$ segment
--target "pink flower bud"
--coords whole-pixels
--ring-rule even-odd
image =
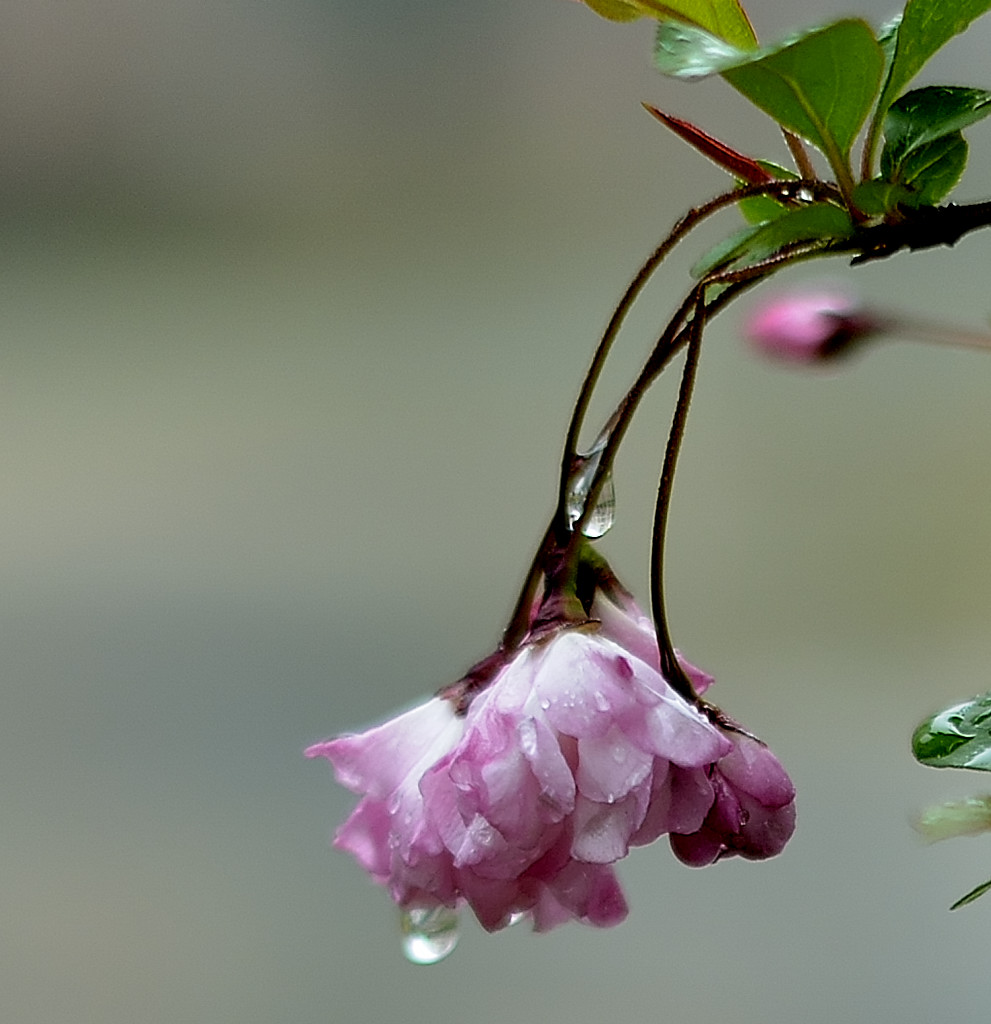
[[[853,345],[871,335],[880,333],[885,327],[882,323],[862,310],[856,302],[842,293],[816,291],[812,292],[795,292],[781,296],[761,306],[750,318],[745,328],[746,337],[761,354],[784,361],[807,364],[828,360],[848,351]]]
[[[690,866],[704,866],[724,857],[739,855],[748,859],[765,859],[780,853],[793,833],[795,824],[795,788],[775,755],[760,741],[744,733],[724,731],[733,743],[733,749],[713,766],[708,776],[714,792],[714,799],[701,828],[688,834],[671,833],[670,844],[677,857]]]

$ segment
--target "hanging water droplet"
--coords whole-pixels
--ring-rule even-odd
[[[600,492],[598,499],[582,530],[584,535],[594,539],[602,536],[613,526],[615,519],[615,493],[613,481],[611,474],[606,477]]]
[[[413,964],[434,964],[446,958],[456,947],[459,937],[459,921],[457,911],[445,906],[428,907],[415,907],[401,911],[400,920],[403,954]]]
[[[507,923],[507,927],[513,927],[525,919],[528,916],[526,911],[518,911],[510,913]]]
[[[580,456],[580,467],[572,476],[568,487],[566,510],[569,525],[572,529],[582,515],[590,489],[599,467],[602,453],[606,445],[606,439],[600,439],[587,454]],[[582,532],[585,536],[595,539],[604,535],[613,525],[615,518],[615,491],[611,473],[605,477],[594,506],[583,525]]]

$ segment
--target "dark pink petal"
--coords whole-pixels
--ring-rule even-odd
[[[381,801],[363,800],[337,831],[334,841],[334,847],[350,852],[362,867],[380,884],[386,881],[389,875],[391,864],[389,841],[390,817]]]
[[[684,835],[672,833],[669,838],[670,847],[677,858],[685,864],[692,867],[703,867],[714,863],[725,850],[724,844],[718,835],[705,829],[702,829],[690,835]]]
[[[768,807],[780,807],[794,800],[796,790],[780,762],[769,748],[758,740],[743,734],[736,734],[733,738],[733,750],[719,761],[720,772],[736,789],[753,797],[760,803]]]
[[[765,859],[777,855],[782,851],[794,832],[796,820],[796,810],[794,802],[775,808],[767,808],[752,798],[741,795],[741,804],[747,816],[746,822],[741,829],[741,836],[735,848],[736,852],[747,859]]]
[[[628,914],[628,906],[612,868],[573,862],[558,874],[549,887],[549,896],[561,907],[569,911],[571,916],[589,924],[600,927],[610,927],[621,923]],[[541,915],[535,908],[535,930],[542,931],[561,923],[550,907],[541,909]]]
[[[647,813],[639,829],[630,841],[631,845],[647,845],[666,833],[691,833],[700,829],[715,799],[715,794],[706,769],[685,769],[671,764],[665,773],[655,769],[653,788]]]
[[[715,799],[701,827],[687,836],[672,831],[671,847],[680,859],[695,866],[707,864],[721,857],[738,855],[750,859],[764,859],[780,853],[793,833],[795,824],[794,788],[777,759],[760,741],[739,732],[728,732],[734,743],[733,751],[713,766],[710,781],[715,792]]]
[[[517,878],[505,880],[484,878],[471,871],[463,871],[458,874],[459,887],[483,928],[489,931],[495,931],[508,925],[513,914],[529,911],[536,899],[535,894],[528,893]]]

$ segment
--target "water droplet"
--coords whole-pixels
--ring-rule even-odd
[[[536,757],[538,747],[536,723],[532,717],[527,717],[518,723],[517,730],[520,743],[520,748],[527,756]]]
[[[613,480],[611,474],[605,478],[598,500],[586,522],[582,532],[588,537],[593,539],[601,537],[611,528],[615,521],[616,503]]]
[[[456,947],[459,937],[459,921],[457,911],[445,906],[431,907],[415,907],[401,911],[400,920],[403,954],[413,964],[434,964],[446,958]]]
[[[510,914],[507,923],[507,927],[512,927],[524,920],[528,916],[526,911],[518,911]]]
[[[964,713],[969,704],[960,704],[944,710],[918,728],[913,738],[913,749],[916,757],[923,760],[945,757],[968,742],[976,736],[976,731],[968,727]]]
[[[583,513],[590,488],[598,470],[607,439],[599,439],[588,453],[580,456],[580,466],[569,482],[566,508],[569,526],[573,528]],[[582,529],[584,535],[594,539],[603,536],[611,527],[615,520],[615,491],[611,473],[608,473],[601,487],[595,506],[591,511]]]

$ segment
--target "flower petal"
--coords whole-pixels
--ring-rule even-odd
[[[380,725],[360,734],[349,734],[313,745],[304,751],[306,757],[324,757],[332,763],[337,781],[350,790],[382,799],[386,797],[401,785],[404,779],[419,767],[429,765],[456,743],[464,728],[463,720],[456,717],[450,701],[434,698]]]

